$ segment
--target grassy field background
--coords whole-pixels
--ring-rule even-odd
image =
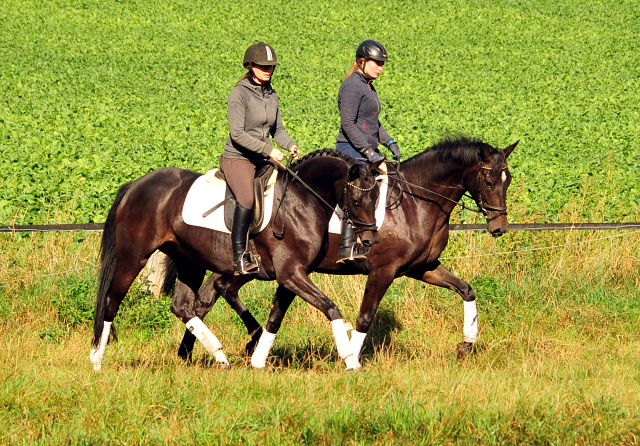
[[[305,152],[332,146],[338,131],[337,90],[358,43],[367,37],[382,41],[392,56],[376,85],[383,105],[382,123],[399,142],[405,157],[419,152],[447,132],[465,132],[502,147],[522,139],[509,161],[514,180],[508,194],[512,222],[638,221],[640,200],[638,176],[640,12],[635,2],[503,1],[394,2],[385,0],[365,5],[321,0],[314,3],[186,1],[5,1],[0,11],[0,224],[103,222],[118,185],[169,164],[202,172],[216,165],[227,134],[226,97],[243,72],[240,63],[244,49],[259,39],[273,44],[282,63],[274,77],[287,129]],[[640,433],[640,324],[640,232],[509,233],[496,241],[485,234],[455,233],[443,256],[446,267],[473,285],[478,294],[481,334],[476,355],[460,363],[453,352],[462,335],[462,302],[455,293],[397,279],[383,301],[364,349],[364,373],[343,373],[326,319],[305,304],[295,301],[276,342],[267,372],[253,372],[243,352],[247,337],[238,318],[220,301],[205,321],[223,343],[233,367],[227,374],[214,369],[198,344],[193,365],[182,364],[175,353],[184,328],[169,311],[169,298],[155,299],[138,284],[130,292],[116,321],[121,341],[109,346],[102,373],[93,373],[88,362],[99,233],[0,235],[0,444],[637,444]],[[365,278],[334,278],[316,275],[312,279],[339,305],[348,321],[355,322]],[[265,321],[275,284],[249,284],[240,295],[260,321]],[[455,222],[479,222],[473,215],[455,212]]]

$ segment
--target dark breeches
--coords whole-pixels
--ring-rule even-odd
[[[254,205],[254,179],[256,171],[256,165],[250,161],[243,159],[234,159],[221,157],[221,167],[224,173],[227,183],[231,189],[238,203],[246,209],[252,209]]]

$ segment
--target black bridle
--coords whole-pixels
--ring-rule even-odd
[[[392,177],[394,180],[425,192],[435,195],[475,213],[482,213],[488,223],[501,215],[507,215],[507,206],[503,207],[491,205],[484,202],[481,185],[480,186],[482,170],[492,170],[491,167],[480,165],[476,178],[476,185],[478,196],[477,201],[473,196],[469,196],[477,203],[478,208],[471,208],[460,202],[452,199],[436,192],[410,182],[403,178],[397,167],[390,163],[386,165],[391,165],[395,171],[395,173]],[[490,218],[488,214],[489,211],[494,212],[498,212],[498,214]],[[508,169],[508,165],[505,163],[501,170],[504,171]],[[410,195],[426,200],[427,198],[414,194]],[[436,184],[435,186],[451,188],[448,186],[441,186]],[[459,189],[463,185],[459,185],[454,188]],[[406,191],[400,189],[401,193]]]

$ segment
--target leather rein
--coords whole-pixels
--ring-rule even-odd
[[[481,170],[491,170],[491,167],[480,165],[476,179],[477,187],[479,198],[476,202],[478,204],[478,208],[471,208],[460,202],[452,199],[436,192],[405,180],[397,167],[393,166],[395,173],[392,177],[394,180],[425,192],[435,195],[475,213],[482,213],[488,223],[501,215],[507,215],[507,207],[494,206],[484,202],[482,192],[482,188],[480,187],[481,175]],[[488,211],[498,212],[498,214],[493,217],[489,218]],[[505,163],[501,170],[504,171],[508,169],[508,165]],[[425,200],[427,198],[412,194],[414,196]],[[459,185],[452,188],[458,189],[462,186]],[[447,186],[440,186],[436,184],[435,186],[451,188]],[[400,188],[401,192],[406,192],[401,189]],[[472,196],[471,198],[475,200]]]
[[[366,192],[370,191],[377,186],[376,181],[370,188],[366,189],[361,188],[352,183],[345,181],[343,191],[343,204],[339,206],[342,211],[342,215],[307,184],[287,165],[275,160],[270,160],[275,164],[276,168],[283,170],[289,174],[305,188],[325,206],[338,216],[341,220],[349,223],[358,233],[367,230],[376,231],[377,227],[375,222],[369,223],[363,221],[353,216],[347,196],[347,187],[349,186],[361,191]],[[285,184],[282,198],[274,215],[277,215],[284,200],[288,187],[288,177],[285,175]],[[281,232],[274,231],[274,235],[279,238],[284,237],[284,220]]]

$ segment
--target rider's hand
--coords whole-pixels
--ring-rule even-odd
[[[278,149],[274,147],[273,147],[271,152],[269,156],[276,161],[277,161],[281,162],[285,157],[285,155]]]
[[[300,154],[299,149],[297,145],[293,145],[290,149],[289,147],[289,151],[293,159],[296,160],[299,158]]]
[[[398,144],[394,141],[392,141],[388,146],[389,149],[392,153],[394,160],[399,161],[400,161],[401,155],[400,150]]]
[[[384,160],[384,157],[379,151],[370,149],[366,149],[361,152],[361,153],[365,155],[369,162],[371,164],[375,163],[379,161]]]

